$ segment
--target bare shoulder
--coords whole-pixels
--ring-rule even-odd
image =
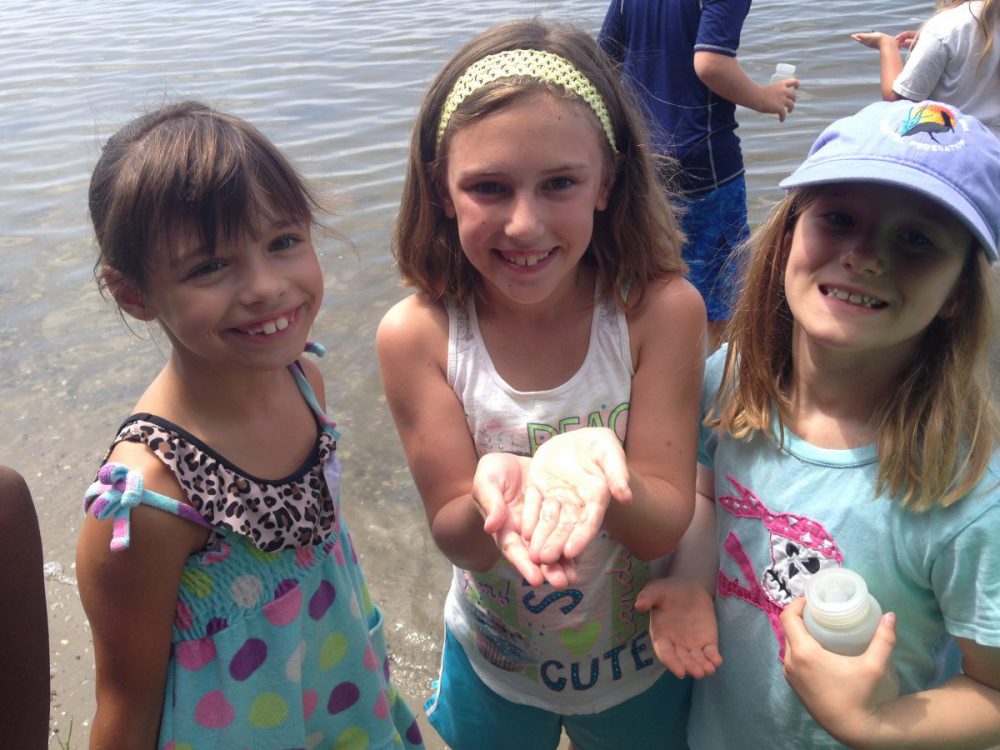
[[[376,345],[380,359],[384,362],[396,356],[419,356],[423,359],[442,352],[442,346],[446,346],[448,334],[448,315],[443,305],[430,299],[420,292],[405,298],[397,303],[386,312],[379,325],[376,335]]]
[[[650,283],[647,288],[641,305],[629,313],[628,318],[630,336],[634,345],[649,340],[674,341],[680,346],[689,346],[700,341],[704,342],[706,334],[706,313],[703,299],[695,287],[681,276],[676,275]]]
[[[642,306],[638,309],[638,313],[648,312],[656,315],[665,312],[698,316],[704,315],[705,307],[701,295],[693,285],[683,277],[679,275],[673,275],[650,283],[647,287]]]
[[[0,527],[6,528],[6,523],[22,518],[26,514],[34,515],[35,511],[28,485],[21,474],[7,466],[0,466]]]
[[[325,387],[322,374],[319,366],[315,360],[310,357],[302,356],[298,361],[321,407],[325,409],[326,404],[325,399]]]
[[[203,546],[208,536],[207,530],[174,514],[139,504],[129,512],[132,542],[129,548],[120,552],[108,553],[113,527],[112,519],[99,520],[90,514],[85,518],[78,542],[77,559],[81,580],[94,572],[98,567],[109,564],[118,572],[136,564],[137,559],[150,558],[181,565],[186,557]],[[145,444],[123,441],[114,446],[107,462],[121,464],[142,477],[142,488],[187,504],[187,497],[172,471]]]
[[[205,545],[208,531],[169,512],[141,504],[128,511],[129,543],[125,548],[111,548],[112,533],[119,519],[98,519],[88,513],[83,522],[77,544],[76,566],[80,597],[90,623],[97,666],[96,690],[99,707],[91,737],[115,735],[116,742],[97,742],[101,746],[120,746],[122,736],[151,748],[154,744],[162,705],[178,589],[187,557]],[[108,461],[122,464],[143,475],[143,488],[183,501],[185,497],[170,470],[143,444],[121,442],[113,450]]]
[[[128,441],[122,441],[115,445],[108,458],[107,463],[116,463],[124,465],[131,471],[138,473],[142,477],[143,487],[182,502],[186,502],[186,497],[175,475],[166,464],[164,464],[146,444]]]

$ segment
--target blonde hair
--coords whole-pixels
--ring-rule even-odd
[[[873,415],[878,461],[876,492],[893,497],[910,510],[921,511],[937,506],[946,507],[966,495],[983,476],[1000,438],[1000,416],[990,396],[989,345],[994,316],[993,282],[985,255],[975,243],[958,282],[962,287],[961,303],[952,317],[936,319],[926,330],[905,375]],[[783,240],[822,188],[808,187],[792,191],[754,232],[747,246],[744,286],[727,331],[729,345],[721,386],[705,423],[738,439],[748,440],[759,431],[781,445],[784,426],[777,435],[772,427],[773,408],[786,414],[793,371],[792,350],[793,317],[784,294],[784,275],[790,244]]]
[[[593,239],[585,256],[596,265],[600,288],[608,290],[622,307],[632,308],[640,304],[648,282],[687,271],[680,253],[684,241],[675,211],[657,177],[645,125],[635,105],[621,87],[619,72],[587,33],[569,27],[534,20],[509,22],[479,35],[462,47],[435,78],[422,104],[414,128],[400,209],[391,246],[405,284],[414,286],[433,300],[461,304],[474,291],[480,278],[461,250],[455,221],[445,215],[442,199],[449,141],[457,130],[526,96],[543,92],[581,103],[600,131],[599,121],[578,96],[553,83],[526,76],[504,78],[487,84],[468,95],[451,115],[438,147],[438,132],[442,108],[457,79],[474,63],[486,56],[510,50],[531,49],[559,55],[578,69],[594,86],[607,108],[618,152],[616,157],[602,131],[610,187],[608,208],[595,216]]]
[[[993,45],[997,31],[1000,27],[1000,0],[982,0],[982,7],[980,15],[975,18],[977,25],[984,37],[984,46],[980,53],[979,66],[985,61]],[[963,4],[967,4],[972,0],[938,0],[935,13],[953,8]]]

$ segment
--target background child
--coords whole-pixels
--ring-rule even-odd
[[[826,128],[801,166],[781,184],[789,194],[755,236],[745,288],[733,319],[729,346],[708,360],[703,403],[711,429],[703,430],[696,522],[680,544],[670,577],[644,590],[641,607],[669,605],[653,615],[658,652],[677,674],[716,674],[695,684],[689,732],[692,748],[839,747],[838,742],[863,747],[986,747],[1000,743],[1000,464],[997,412],[989,397],[988,336],[995,319],[990,303],[988,262],[996,260],[1000,218],[1000,143],[980,122],[938,102],[874,104]],[[827,653],[803,628],[801,597],[812,574],[833,565],[860,573],[886,613],[868,651],[858,658]],[[876,706],[872,695],[883,673],[897,668],[903,696]],[[710,589],[693,598],[685,594],[709,572]],[[710,596],[713,590],[718,621],[718,657]],[[705,538],[716,521],[718,546]],[[684,619],[673,616],[687,600]]]
[[[42,562],[42,549],[37,516],[29,489],[21,475],[6,466],[0,466],[0,570],[3,574],[0,583],[0,601],[4,601],[4,612],[0,622],[0,733],[4,747],[38,750],[47,746],[49,710],[49,662],[48,629]]]
[[[586,33],[541,23],[519,21],[492,29],[463,46],[435,79],[418,115],[394,246],[403,278],[419,291],[387,312],[376,336],[386,394],[436,543],[456,566],[445,614],[446,632],[440,686],[428,706],[431,722],[453,748],[555,748],[563,725],[579,748],[668,747],[683,740],[687,686],[664,674],[648,646],[647,618],[634,612],[634,597],[651,573],[649,561],[669,552],[688,523],[693,489],[697,409],[704,351],[704,309],[696,290],[681,278],[680,235],[651,168],[643,126],[620,87],[615,71]]]
[[[902,98],[913,100],[931,99],[955,105],[967,114],[975,116],[1000,136],[1000,4],[1000,0],[938,0],[936,14],[921,26],[918,35],[908,31],[894,37],[880,32],[855,33],[852,38],[869,47],[879,50],[881,91],[883,100],[892,101]],[[901,46],[911,48],[904,67],[900,52]]]
[[[798,82],[793,78],[761,86],[748,77],[736,57],[743,25],[751,6],[748,0],[612,0],[601,30],[600,43],[604,50],[619,63],[651,119],[654,150],[677,158],[680,169],[674,182],[683,193],[683,228],[687,241],[682,253],[689,266],[689,278],[700,291],[706,303],[713,348],[717,346],[734,300],[738,275],[731,261],[732,252],[749,236],[743,160],[735,115],[736,104],[761,112],[777,114],[780,122],[794,107]]]
[[[91,747],[218,747],[289,748],[343,743],[374,748],[421,747],[419,729],[389,681],[381,613],[371,602],[339,508],[337,433],[323,411],[323,385],[317,366],[299,357],[323,297],[323,281],[310,235],[317,203],[293,168],[261,133],[243,121],[192,101],[166,107],[129,123],[108,140],[90,183],[90,210],[100,251],[99,277],[123,311],[140,320],[159,322],[171,344],[169,359],[122,426],[84,502],[88,512],[78,544],[78,580],[94,636],[98,707],[91,734]]]

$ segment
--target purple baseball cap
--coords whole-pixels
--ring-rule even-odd
[[[932,101],[916,102],[902,101],[873,103],[851,116],[837,120],[825,129],[813,145],[806,160],[788,177],[780,182],[780,187],[790,189],[804,186],[843,182],[872,182],[897,186],[918,192],[948,209],[960,219],[980,242],[991,262],[997,261],[1000,236],[1000,139],[974,117],[964,114],[954,106]]]

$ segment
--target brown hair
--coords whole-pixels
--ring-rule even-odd
[[[99,249],[95,273],[103,290],[102,267],[111,267],[140,290],[145,287],[152,251],[191,235],[212,254],[218,239],[232,240],[245,232],[257,233],[263,216],[274,214],[315,225],[320,203],[293,167],[262,133],[245,121],[193,100],[168,105],[130,121],[109,138],[93,171],[89,189],[89,208]]]
[[[438,149],[437,132],[443,105],[455,82],[471,64],[488,55],[514,49],[532,49],[553,53],[574,64],[590,81],[602,97],[609,114],[618,149],[615,155],[602,132],[610,185],[608,208],[595,216],[594,233],[586,256],[596,265],[600,286],[609,291],[623,308],[639,305],[648,282],[687,270],[680,254],[683,240],[675,211],[657,177],[643,118],[620,84],[620,73],[587,33],[564,26],[532,20],[505,23],[474,38],[457,52],[432,83],[420,109],[412,136],[407,171],[392,246],[403,280],[435,300],[462,303],[476,287],[478,274],[461,251],[456,223],[444,214],[442,196],[449,138],[464,125],[496,111],[521,97],[542,91],[571,100],[578,98],[556,85],[525,76],[502,79],[486,85],[469,95],[454,113]],[[596,129],[601,127],[591,110],[581,101]]]
[[[989,267],[984,253],[975,242],[958,283],[963,285],[961,303],[953,316],[935,319],[928,328],[900,382],[873,415],[878,461],[876,493],[887,494],[913,510],[926,510],[936,505],[947,507],[968,493],[983,476],[1000,438],[1000,418],[990,396],[989,345],[994,316],[994,302]],[[822,188],[808,187],[792,191],[757,229],[743,250],[748,256],[745,266],[744,286],[727,331],[729,345],[720,389],[705,423],[746,441],[759,431],[780,444],[783,438],[772,429],[773,408],[786,414],[793,370],[792,349],[793,317],[784,294],[784,275],[789,252],[785,237]]]

